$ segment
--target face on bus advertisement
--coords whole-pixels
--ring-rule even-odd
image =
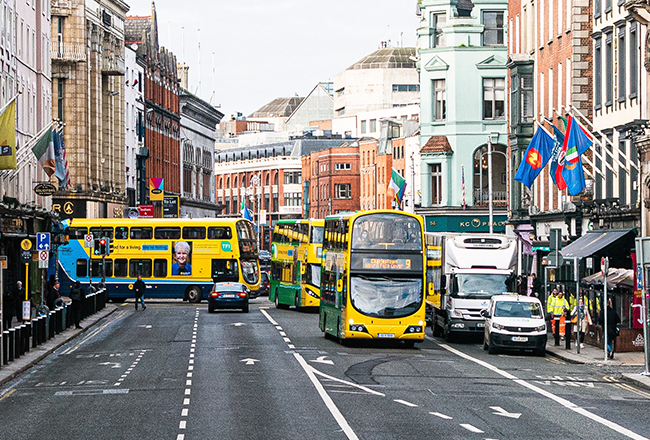
[[[172,275],[191,275],[191,246],[192,244],[185,241],[178,241],[172,244],[173,249],[173,253]]]

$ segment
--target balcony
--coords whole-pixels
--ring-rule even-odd
[[[107,54],[105,53],[102,58],[102,73],[111,76],[120,76],[125,74],[125,62],[123,58],[114,54]]]
[[[54,41],[56,42],[52,42],[52,61],[71,62],[86,62],[86,49],[85,45],[77,44],[70,44]]]
[[[51,15],[62,16],[70,16],[72,12],[72,2],[69,0],[51,0]]]
[[[489,199],[489,195],[488,191],[484,190],[477,189],[475,188],[473,192],[474,202],[474,206],[488,206]],[[500,207],[507,206],[507,191],[493,191],[493,204]]]

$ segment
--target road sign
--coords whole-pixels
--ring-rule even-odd
[[[27,239],[23,239],[21,243],[21,247],[24,251],[28,251],[31,250],[32,246],[32,244],[31,240]]]
[[[26,264],[31,262],[32,260],[32,253],[30,250],[26,250],[22,249],[21,252],[20,257],[21,255],[21,262]]]
[[[637,269],[637,287],[636,285],[637,290],[641,290],[643,287],[643,271],[641,266],[638,266]]]
[[[601,257],[601,272],[603,275],[604,276],[608,271],[609,260],[605,257]]]
[[[547,267],[558,267],[562,266],[564,262],[563,257],[559,252],[552,252],[548,254],[547,259]]]
[[[38,251],[47,250],[45,251],[50,250],[50,233],[39,233],[41,232],[37,233],[37,244],[36,248]]]
[[[93,234],[85,234],[84,237],[84,247],[87,248],[93,248],[94,246],[94,238]]]
[[[49,262],[49,251],[45,251],[41,250],[42,251],[38,251],[39,261],[39,267],[40,269],[44,269],[48,268]]]

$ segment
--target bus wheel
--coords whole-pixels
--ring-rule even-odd
[[[277,287],[275,290],[275,295],[274,293],[275,298],[274,299],[275,307],[279,309],[279,308],[283,308],[282,307],[279,302],[279,293]]]
[[[188,292],[187,296],[190,303],[200,303],[202,299],[202,293],[200,289],[198,287],[194,286]]]

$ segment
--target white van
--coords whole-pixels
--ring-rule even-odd
[[[481,310],[481,314],[485,319],[485,327],[483,348],[492,354],[502,349],[523,350],[532,350],[536,355],[544,356],[547,338],[547,331],[542,304],[537,298],[512,294],[505,294],[492,296],[488,309]]]

